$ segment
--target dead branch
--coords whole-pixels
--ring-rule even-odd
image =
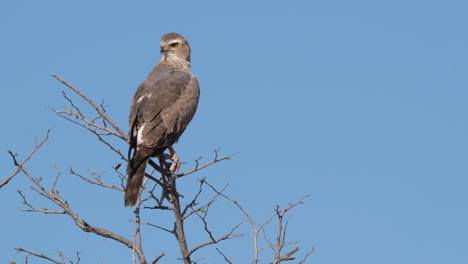
[[[208,224],[207,217],[210,210],[211,205],[215,202],[219,194],[216,193],[214,197],[206,204],[196,209],[192,208],[194,205],[197,198],[202,191],[202,185],[206,182],[203,178],[200,182],[199,192],[197,194],[194,199],[186,208],[191,207],[192,211],[184,217],[184,219],[188,218],[190,215],[194,214],[199,217],[203,224],[203,228],[208,235],[211,240],[197,246],[190,251],[189,254],[193,254],[197,250],[209,245],[217,243],[224,240],[231,239],[237,237],[243,236],[243,234],[232,234],[241,224],[245,222],[245,220],[240,222],[240,223],[232,228],[227,234],[222,237],[215,239],[213,234],[211,230],[209,229]],[[226,186],[219,192],[223,192],[227,186]]]
[[[291,256],[299,250],[299,247],[296,247],[284,255],[283,256],[279,256],[276,260],[276,256],[275,259],[275,260],[269,264],[278,264],[282,262],[283,261],[294,260],[295,258],[295,257]]]
[[[1,188],[7,184],[10,180],[20,172],[22,167],[35,153],[39,148],[41,148],[44,143],[48,140],[51,129],[49,129],[48,131],[47,129],[46,137],[38,144],[36,143],[35,147],[24,160],[19,163],[14,158],[14,165],[17,166],[16,170],[6,179],[2,182],[0,184],[0,188]],[[16,157],[16,154],[13,154],[11,150],[9,150],[8,153],[13,156]]]
[[[204,179],[202,179],[201,181],[200,179],[200,184],[199,189],[197,193],[194,197],[192,201],[188,204],[186,206],[182,212],[183,219],[185,219],[191,215],[191,213],[190,212],[187,216],[186,213],[188,209],[188,208],[192,208],[197,205],[197,200],[199,196],[202,192],[203,191],[202,187],[204,182]],[[201,207],[197,210],[202,210],[203,207]]]
[[[82,175],[74,171],[70,165],[69,170],[70,174],[74,175],[89,183],[103,187],[120,191],[124,191],[124,189],[123,188],[112,185],[110,185],[103,183],[98,177],[94,178],[97,180],[93,180]],[[94,174],[96,173],[91,172]]]
[[[21,248],[16,248],[14,249],[18,252],[15,255],[22,252],[27,253],[26,260],[26,264],[28,263],[28,260],[29,256],[33,256],[47,260],[53,263],[64,264],[68,263],[73,264],[75,263],[69,258],[65,256],[64,256],[62,252],[58,250],[54,250],[61,259],[61,261],[56,260],[41,253],[42,254],[35,253],[31,251]],[[77,260],[76,264],[79,264],[80,260],[79,252],[77,252],[76,255],[77,256]],[[12,261],[11,263],[16,263]]]
[[[275,256],[275,263],[280,263],[281,261],[295,259],[291,256],[300,248],[297,248],[297,250],[292,250],[285,254],[286,255],[281,256],[281,249],[285,246],[284,238],[286,233],[282,231],[283,229],[282,219],[285,213],[289,211],[293,208],[302,203],[309,195],[304,196],[299,199],[296,203],[290,204],[285,208],[280,210],[278,206],[275,211],[275,214],[262,224],[257,227],[257,225],[252,218],[247,212],[239,203],[223,193],[219,191],[210,184],[205,182],[213,191],[231,202],[239,208],[239,209],[245,216],[250,223],[252,227],[254,234],[253,238],[254,242],[254,256],[253,263],[259,263],[258,255],[260,251],[266,248],[273,248],[274,246],[269,241],[269,246],[261,248],[258,248],[258,233],[264,229],[266,225],[272,221],[275,216],[280,220],[278,222],[279,228],[277,236],[280,239],[277,239],[277,244],[275,249],[277,253]]]
[[[77,226],[85,232],[90,232],[100,236],[112,239],[118,242],[123,244],[132,249],[135,247],[135,244],[131,241],[121,236],[102,228],[90,225],[89,223],[79,217],[70,207],[67,201],[62,198],[56,190],[49,191],[44,187],[38,179],[33,177],[24,167],[21,167],[21,171],[34,183],[37,188],[32,187],[34,190],[63,209],[65,213],[74,221]],[[145,257],[142,253],[137,251],[140,263],[147,264]],[[12,155],[12,158],[15,164],[17,164],[16,157]],[[36,212],[41,212],[41,209],[37,209]]]
[[[52,108],[50,109],[60,117],[81,127],[85,129],[96,136],[100,142],[104,143],[108,147],[113,151],[119,155],[123,160],[127,161],[127,158],[117,149],[113,147],[113,145],[103,138],[103,136],[114,135],[120,138],[120,135],[106,127],[102,127],[91,121],[87,120],[84,116],[79,113],[74,113],[70,111],[65,112],[56,110]],[[65,114],[72,116],[76,119],[84,121],[87,125],[81,123],[66,116]],[[101,133],[97,131],[100,130],[107,131],[107,133]],[[93,129],[87,126],[95,127]]]
[[[174,184],[168,188],[170,193],[171,198],[170,202],[173,204],[173,210],[175,218],[175,228],[176,233],[175,233],[180,249],[182,257],[184,264],[191,264],[190,255],[187,244],[185,232],[184,227],[184,222],[182,214],[181,206],[180,205],[179,194],[176,189],[175,181],[173,181]]]
[[[225,261],[229,264],[233,264],[229,259],[228,257],[227,259],[227,256],[221,252],[218,248],[216,248],[217,252],[221,255],[222,255]]]
[[[177,175],[177,178],[183,177],[198,171],[207,167],[213,164],[224,160],[228,160],[233,159],[231,158],[239,153],[237,153],[227,156],[223,157],[218,159],[218,150],[215,150],[215,156],[214,160],[210,162],[199,167],[199,160],[202,158],[200,157],[194,161],[197,163],[195,168],[191,170]]]
[[[81,97],[97,111],[99,115],[103,117],[117,132],[118,130],[118,136],[128,142],[128,140],[127,136],[105,113],[102,109],[98,106],[88,97],[79,90],[74,87],[70,84],[54,73],[53,72],[52,76],[61,82]]]
[[[285,208],[280,210],[278,205],[276,206],[275,213],[277,218],[278,224],[278,229],[276,239],[276,245],[271,247],[272,249],[274,248],[275,255],[275,259],[271,264],[278,264],[284,261],[288,260],[292,260],[296,259],[292,255],[300,249],[297,247],[293,249],[284,255],[281,255],[281,252],[285,246],[286,242],[285,243],[286,232],[288,221],[284,225],[283,222],[284,216],[288,211],[292,209],[298,205],[303,203],[303,200],[307,198],[310,195],[306,195],[296,202],[297,203],[290,204]]]
[[[152,261],[151,264],[155,264],[156,263],[164,256],[165,256],[165,253],[163,252],[155,258],[156,259]]]
[[[245,221],[246,220],[242,221],[231,229],[227,234],[215,240],[211,234],[211,232],[206,229],[204,229],[208,232],[209,232],[211,240],[198,245],[199,246],[194,247],[188,254],[189,254],[189,256],[195,252],[196,251],[206,246],[210,245],[215,244],[221,241],[238,237],[244,236],[244,234],[233,234],[233,233],[239,226],[245,222]]]
[[[153,224],[151,223],[144,222],[140,223],[146,225],[151,226],[164,231],[172,234],[175,234],[175,230],[173,229],[174,230],[170,230],[166,228],[162,227],[158,225]]]
[[[223,193],[219,191],[213,186],[207,182],[206,183],[213,191],[231,202],[237,206],[247,219],[251,225],[254,232],[254,258],[253,262],[254,264],[258,263],[258,234],[259,230],[257,228],[256,224],[252,218],[247,212],[239,203]]]
[[[136,264],[135,255],[140,256],[140,255],[144,256],[142,247],[141,232],[141,223],[140,212],[140,208],[142,201],[138,198],[135,208],[134,212],[135,218],[135,230],[133,240],[134,245],[132,254],[133,262],[135,264]],[[142,186],[145,187],[148,181],[148,178],[145,178],[143,183]],[[140,261],[141,263],[141,258]]]
[[[18,194],[22,197],[23,201],[22,203],[29,207],[31,209],[23,209],[20,211],[27,212],[39,212],[47,214],[66,214],[66,212],[64,211],[52,211],[46,208],[37,209],[27,201],[25,196],[23,195],[21,191],[17,190]]]
[[[75,109],[75,112],[64,107],[64,111],[57,111],[54,109],[52,109],[55,113],[61,117],[68,119],[65,115],[66,114],[70,116],[74,116],[77,119],[79,119],[86,123],[89,126],[95,127],[96,129],[107,132],[107,134],[101,133],[97,133],[100,135],[114,135],[118,137],[120,137],[120,135],[114,131],[108,128],[106,123],[104,122],[103,126],[97,125],[96,121],[100,119],[106,120],[100,115],[99,115],[95,118],[91,120],[87,119],[84,115],[80,110],[66,94],[63,90],[62,92],[62,96],[69,102],[73,109]],[[101,109],[104,113],[105,112],[105,108],[101,105]]]
[[[302,264],[305,263],[305,262],[310,255],[314,252],[314,248],[312,246],[312,248],[304,257],[298,264]]]
[[[196,194],[194,198],[185,208],[182,214],[184,219],[186,219],[191,216],[191,215],[204,210],[212,205],[216,200],[216,199],[219,195],[220,194],[215,194],[207,203],[201,206],[200,206],[196,209],[193,207],[197,205],[197,200],[199,196],[202,192],[203,191],[202,187],[205,182],[205,179],[201,179],[198,193]],[[190,207],[192,210],[191,212],[187,213],[187,211]],[[223,192],[227,186],[226,186],[219,192]]]
[[[70,258],[66,257],[62,252],[56,249],[52,250],[55,251],[60,257],[62,261],[62,263],[66,263],[67,262],[71,264],[73,264],[73,263]],[[79,256],[79,252],[77,252],[77,253],[78,263],[80,259]]]
[[[60,262],[45,255],[41,253],[42,254],[38,254],[28,250],[21,248],[14,248],[19,252],[24,252],[39,258],[45,259],[51,262],[58,264],[62,264],[65,262]]]
[[[150,160],[149,158],[148,163],[152,167],[157,171],[162,174],[168,176],[172,175],[171,174],[169,171],[164,169],[159,166],[151,159]]]

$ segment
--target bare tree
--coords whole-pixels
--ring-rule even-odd
[[[165,256],[165,252],[151,252],[152,258],[143,252],[142,226],[147,226],[174,235],[179,247],[180,259],[184,264],[199,263],[204,257],[195,259],[195,253],[203,248],[212,247],[225,263],[233,263],[230,256],[226,256],[216,245],[223,241],[241,237],[245,234],[239,231],[239,227],[246,223],[250,224],[253,235],[252,263],[278,263],[294,260],[299,249],[295,242],[287,242],[286,237],[288,223],[284,216],[297,206],[303,203],[308,196],[304,196],[297,201],[282,208],[277,205],[271,217],[258,224],[246,210],[236,201],[225,193],[228,185],[218,189],[205,179],[198,179],[198,190],[192,198],[185,198],[183,194],[179,193],[177,184],[179,179],[197,172],[222,161],[230,160],[234,155],[220,156],[218,150],[214,150],[213,159],[205,164],[200,164],[201,158],[197,159],[192,169],[173,175],[169,170],[171,164],[165,161],[161,167],[150,160],[149,164],[154,169],[147,176],[144,182],[140,197],[133,212],[134,217],[131,221],[134,225],[133,237],[129,238],[116,232],[92,224],[77,213],[58,191],[58,181],[61,175],[60,171],[53,177],[44,176],[40,177],[32,175],[26,168],[26,164],[31,158],[49,139],[49,130],[41,142],[35,142],[35,148],[21,161],[13,151],[8,151],[16,168],[4,181],[0,182],[0,188],[9,183],[11,179],[21,173],[29,179],[32,189],[42,197],[54,204],[55,208],[51,209],[38,206],[29,200],[23,192],[18,191],[25,208],[20,210],[27,212],[36,212],[46,214],[59,214],[68,216],[82,231],[92,233],[112,240],[128,247],[134,263],[157,263]],[[89,184],[104,188],[122,192],[126,176],[120,170],[121,164],[128,162],[127,158],[116,145],[115,140],[128,141],[127,136],[107,114],[105,105],[97,104],[82,92],[55,74],[51,74],[82,100],[80,104],[65,92],[61,93],[68,105],[60,109],[50,108],[55,114],[92,134],[113,153],[123,161],[114,166],[119,184],[107,182],[101,178],[99,174],[89,170],[87,176],[70,167],[68,172]],[[244,219],[229,227],[225,227],[224,233],[220,235],[213,231],[209,216],[214,204],[222,202],[234,205],[234,210],[238,210]],[[78,253],[75,260],[64,256],[60,251],[56,251],[58,257],[54,258],[22,248],[16,248],[17,254],[25,254],[25,263],[30,256],[56,263],[79,263],[80,257]],[[184,225],[188,219],[195,219],[205,234],[207,240],[192,247],[187,242],[191,233],[185,229]],[[171,211],[174,224],[171,229],[159,223],[156,219],[142,220],[141,210]],[[273,234],[266,232],[266,226],[277,223],[277,230]],[[296,263],[304,263],[313,250],[303,254],[303,259]],[[92,114],[85,113],[84,108],[90,108]],[[260,254],[267,256],[260,261]],[[202,194],[209,198],[201,200]],[[43,181],[49,181],[49,188]]]

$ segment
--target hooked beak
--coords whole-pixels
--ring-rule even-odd
[[[161,46],[160,49],[160,53],[163,53],[168,51],[169,49],[170,48],[166,45],[167,46]]]

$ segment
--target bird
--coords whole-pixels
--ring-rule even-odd
[[[173,175],[176,175],[180,166],[179,157],[173,146],[179,139],[195,115],[198,104],[200,92],[198,80],[190,70],[191,62],[191,49],[187,40],[179,34],[172,32],[162,36],[160,42],[161,59],[137,89],[135,93],[130,107],[128,140],[129,144],[127,172],[128,178],[125,190],[124,203],[126,207],[136,205],[148,162],[151,157],[158,157],[162,163],[164,152],[167,148],[170,152],[172,161],[170,169]]]

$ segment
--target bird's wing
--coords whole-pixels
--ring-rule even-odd
[[[178,122],[179,116],[180,105],[178,101],[184,94],[192,77],[191,73],[178,71],[163,72],[163,73],[153,72],[148,78],[137,90],[133,99],[129,121],[130,127],[130,139],[131,147],[136,148],[140,145],[150,148],[164,148],[173,143],[168,137],[168,133],[174,132],[174,125]]]

